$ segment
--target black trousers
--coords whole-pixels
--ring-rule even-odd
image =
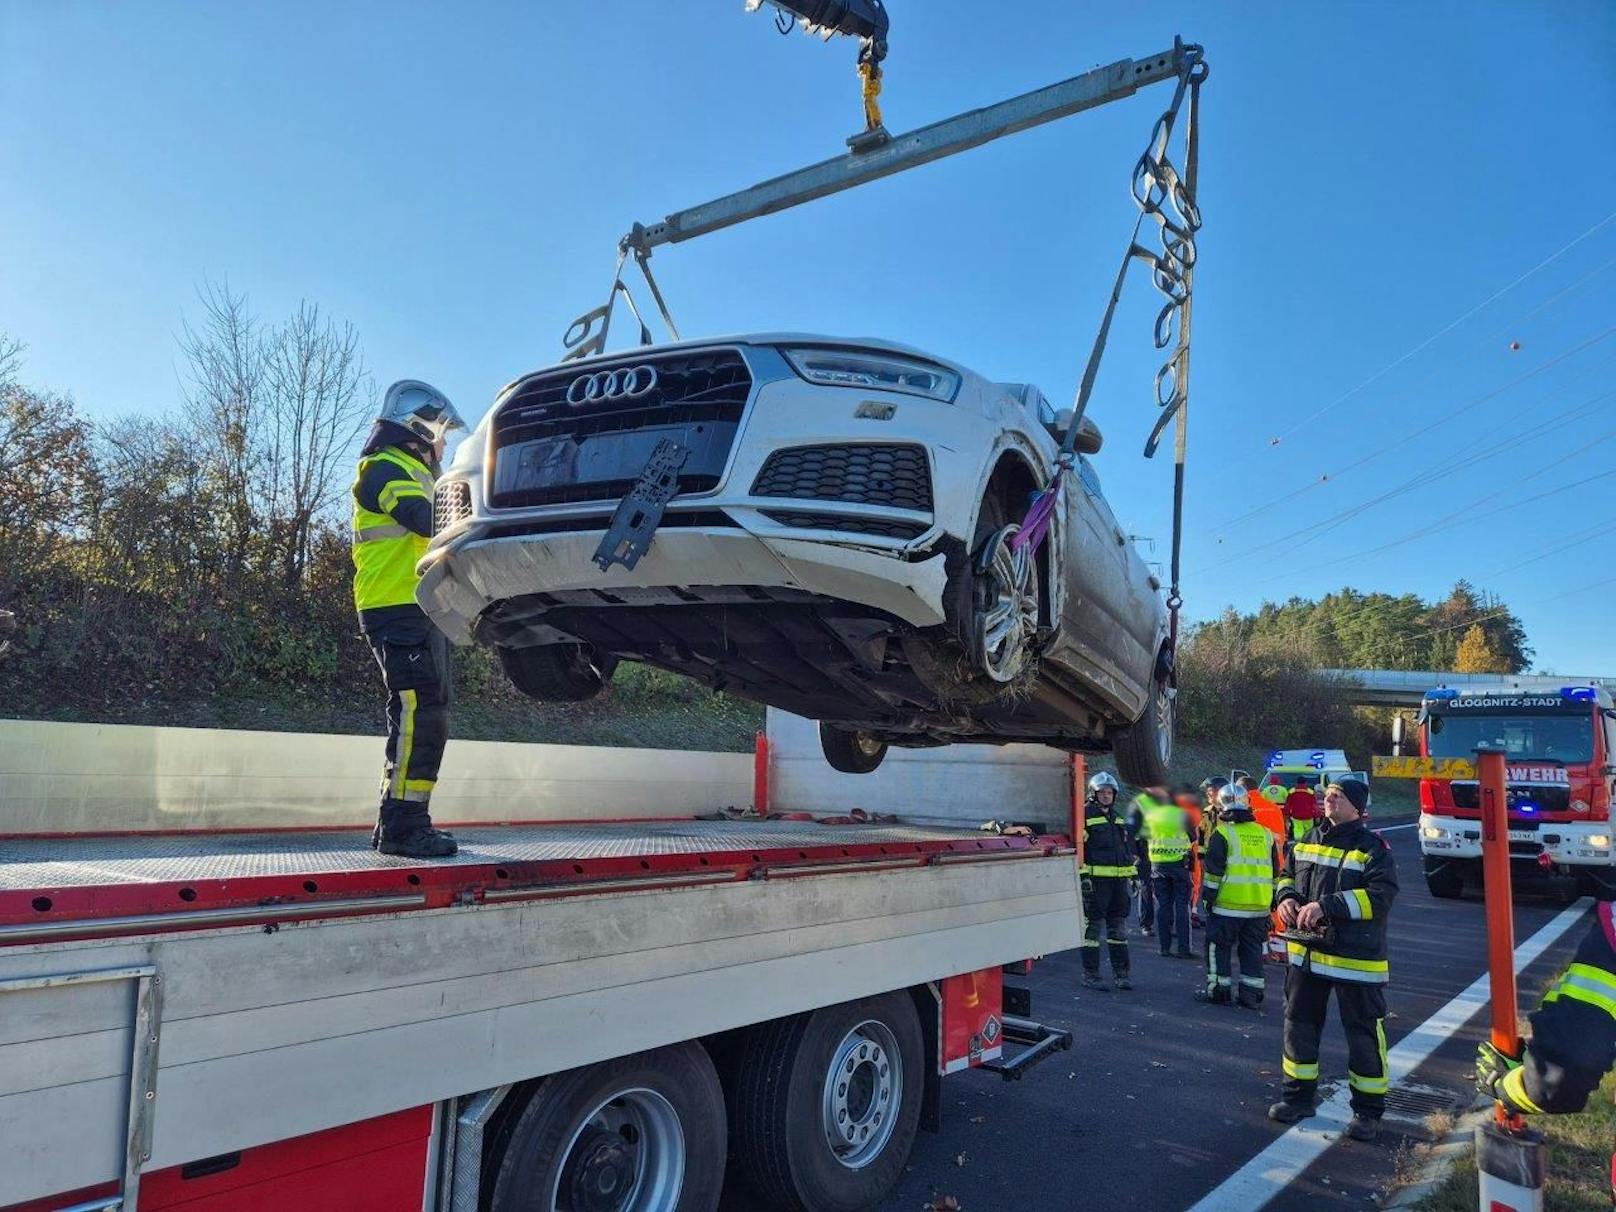
[[[1142,929],[1148,931],[1153,929],[1155,916],[1155,901],[1151,868],[1148,859],[1138,859],[1137,864],[1139,883],[1139,924]]]
[[[1387,1053],[1383,1024],[1386,1012],[1384,985],[1329,980],[1294,965],[1287,969],[1283,1034],[1283,1099],[1289,1103],[1312,1104],[1318,1079],[1319,1044],[1330,997],[1333,990],[1348,1044],[1350,1100],[1353,1113],[1378,1120],[1383,1113],[1388,1084]]]
[[[1127,879],[1119,877],[1093,877],[1090,881],[1092,891],[1085,898],[1085,937],[1080,949],[1085,973],[1098,974],[1100,967],[1100,948],[1102,936],[1106,945],[1113,973],[1119,977],[1128,976],[1130,964],[1126,927],[1131,902]]]
[[[1208,991],[1217,1001],[1228,1001],[1234,993],[1233,969],[1237,961],[1239,972],[1239,999],[1249,1004],[1261,1004],[1266,987],[1264,968],[1269,922],[1268,916],[1249,918],[1222,915],[1214,911],[1209,914],[1205,935]]]
[[[1160,951],[1164,956],[1173,950],[1176,935],[1176,950],[1183,955],[1191,953],[1190,934],[1189,904],[1191,892],[1191,877],[1187,862],[1153,865],[1154,898],[1156,903],[1156,925]]]
[[[448,735],[448,715],[452,697],[447,640],[419,609],[409,612],[390,607],[384,620],[363,619],[365,637],[380,668],[387,697],[388,732],[381,795],[383,799],[427,805],[435,785]]]

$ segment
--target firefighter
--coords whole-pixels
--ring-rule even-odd
[[[417,563],[424,554],[432,528],[432,493],[447,434],[465,424],[443,393],[420,381],[403,380],[388,387],[381,412],[363,446],[353,487],[353,528],[354,596],[360,628],[379,666],[387,694],[388,735],[378,821],[371,843],[384,854],[423,858],[456,854],[453,836],[431,826],[429,803],[446,741],[450,690],[446,640],[416,603]]]
[[[1269,1107],[1269,1118],[1292,1124],[1315,1112],[1320,1038],[1331,993],[1335,994],[1348,1046],[1348,1079],[1353,1117],[1346,1130],[1351,1139],[1366,1141],[1376,1136],[1388,1087],[1384,1018],[1386,1014],[1384,988],[1389,978],[1386,920],[1398,888],[1395,865],[1387,843],[1366,826],[1370,789],[1359,780],[1345,780],[1329,785],[1324,799],[1324,820],[1292,847],[1278,883],[1277,908],[1287,933],[1288,966],[1285,985],[1282,1100]]]
[[[1548,991],[1540,1008],[1531,1016],[1532,1038],[1522,1057],[1510,1057],[1486,1042],[1479,1046],[1476,1074],[1477,1089],[1519,1115],[1581,1112],[1604,1075],[1616,1062],[1616,926],[1611,899],[1601,899],[1596,916],[1565,974]],[[1616,1159],[1612,1159],[1613,1199],[1616,1203]],[[1616,895],[1616,891],[1604,889],[1601,897]]]
[[[1292,840],[1300,840],[1318,823],[1319,805],[1310,781],[1306,776],[1299,776],[1294,780],[1293,788],[1285,800],[1284,811]]]
[[[1230,781],[1217,775],[1201,781],[1200,788],[1202,798],[1197,816],[1192,826],[1194,837],[1190,859],[1191,881],[1191,924],[1199,929],[1203,924],[1200,908],[1202,897],[1203,867],[1202,860],[1210,834],[1216,824],[1221,789]]]
[[[1219,822],[1210,838],[1204,862],[1203,909],[1207,919],[1206,940],[1207,973],[1205,988],[1195,991],[1196,1000],[1216,1004],[1234,1003],[1250,1010],[1260,1008],[1265,994],[1264,966],[1269,923],[1280,859],[1274,837],[1268,828],[1256,821],[1250,807],[1248,789],[1237,782],[1221,789]],[[1232,968],[1238,958],[1239,990],[1234,994]]]
[[[1089,778],[1083,837],[1083,864],[1080,871],[1085,913],[1085,936],[1081,946],[1084,987],[1106,992],[1110,987],[1100,978],[1100,944],[1103,935],[1117,989],[1132,989],[1126,926],[1130,905],[1130,885],[1137,875],[1132,836],[1119,811],[1120,784],[1113,774],[1101,771]]]
[[[1145,822],[1151,807],[1168,801],[1168,793],[1158,786],[1144,789],[1131,803],[1128,818],[1128,826],[1133,836],[1139,906],[1139,920],[1141,931],[1146,937],[1154,936],[1155,908],[1154,893],[1147,841],[1145,837]]]
[[[1158,944],[1161,956],[1173,954],[1191,960],[1189,907],[1191,886],[1190,859],[1193,842],[1192,818],[1177,796],[1174,803],[1152,801],[1143,811],[1147,856],[1152,874]]]

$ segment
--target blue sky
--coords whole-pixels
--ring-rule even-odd
[[[1191,616],[1340,587],[1440,595],[1460,575],[1504,596],[1523,616],[1544,668],[1616,675],[1609,602],[1616,589],[1616,424],[1610,391],[1616,340],[1616,219],[1597,228],[1616,208],[1616,8],[1603,0],[1558,3],[1114,5],[891,0],[894,28],[884,104],[895,132],[1187,37],[1207,45],[1193,408],[1184,588]],[[474,414],[515,374],[555,360],[565,324],[604,296],[617,238],[631,225],[835,153],[859,122],[852,45],[781,36],[737,0],[532,0],[512,4],[112,3],[0,0],[0,330],[27,342],[26,381],[68,392],[94,418],[171,408],[178,394],[174,337],[205,279],[225,277],[272,317],[309,298],[358,328],[376,378],[425,377]],[[686,336],[781,328],[898,338],[1005,379],[1032,379],[1058,401],[1071,395],[1133,216],[1127,175],[1170,91],[1165,87],[864,189],[658,253],[654,265]],[[1165,559],[1171,467],[1137,456],[1152,417],[1151,293],[1140,275],[1119,318],[1092,412],[1110,438],[1098,462],[1117,513]],[[1421,485],[1413,477],[1484,454]]]

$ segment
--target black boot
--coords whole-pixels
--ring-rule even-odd
[[[427,805],[390,799],[383,806],[378,832],[378,850],[383,854],[415,858],[432,858],[453,856],[458,848],[452,835],[432,827]]]

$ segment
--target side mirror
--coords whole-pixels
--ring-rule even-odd
[[[1077,452],[1086,455],[1098,454],[1103,445],[1103,436],[1099,428],[1086,414],[1079,428],[1076,444]],[[1063,440],[1073,417],[1073,410],[1064,408],[1056,413],[1053,420],[1046,427],[1057,442]]]

